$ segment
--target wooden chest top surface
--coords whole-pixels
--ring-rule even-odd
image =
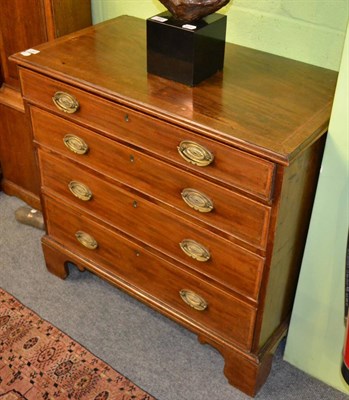
[[[191,87],[146,73],[146,25],[144,20],[123,16],[36,47],[41,52],[26,58],[19,53],[11,57],[21,66],[36,70],[55,78],[64,80],[90,92],[142,111],[162,119],[272,160],[285,164],[327,130],[337,76],[336,72],[255,50],[227,43],[224,70],[195,86]]]

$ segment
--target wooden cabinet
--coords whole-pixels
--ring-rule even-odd
[[[19,197],[36,208],[40,208],[39,195],[39,177],[33,150],[29,118],[26,114],[20,93],[17,66],[7,58],[12,54],[30,48],[47,41],[91,25],[91,9],[90,0],[0,0],[0,136],[0,164],[3,175],[2,186],[5,192]]]
[[[146,73],[145,21],[123,16],[39,47],[40,53],[27,57],[17,54],[12,58],[19,66],[22,92],[30,114],[40,171],[42,198],[47,231],[42,243],[48,270],[62,278],[68,275],[67,262],[72,262],[81,270],[88,269],[196,333],[202,343],[209,343],[220,351],[225,359],[225,374],[231,383],[250,395],[255,395],[268,376],[275,348],[287,331],[319,172],[337,76],[335,72],[227,43],[224,70],[193,88]]]

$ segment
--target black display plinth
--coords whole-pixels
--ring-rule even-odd
[[[172,16],[168,11],[147,19],[147,69],[149,73],[173,80],[190,86],[194,86],[223,68],[224,62],[225,39],[226,31],[226,16],[215,13],[189,24],[175,19]]]

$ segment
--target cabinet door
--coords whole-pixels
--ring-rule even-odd
[[[1,63],[0,68],[0,86],[3,82],[14,88],[19,88],[17,69],[15,65],[7,60],[10,55],[63,35],[79,30],[92,24],[91,11],[91,4],[90,0],[0,0],[0,59]]]
[[[92,24],[91,9],[91,0],[45,0],[45,9],[47,22],[48,40],[68,34],[91,25]]]
[[[2,81],[15,88],[19,87],[17,70],[16,65],[8,61],[8,57],[16,52],[26,49],[46,41],[47,39],[44,8],[42,4],[42,0],[0,0],[0,49]]]
[[[35,208],[40,208],[39,195],[39,184],[38,173],[33,150],[29,120],[25,112],[19,90],[19,81],[16,65],[8,60],[9,55],[34,47],[44,42],[91,25],[91,5],[90,0],[0,0],[0,160],[3,176],[1,180],[3,190],[8,194],[17,196]]]

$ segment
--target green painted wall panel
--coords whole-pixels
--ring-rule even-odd
[[[218,12],[226,14],[228,18],[227,41],[250,47],[332,69],[338,70],[343,46],[349,10],[349,0],[233,0]],[[94,23],[125,14],[145,19],[166,10],[158,0],[92,0]]]

